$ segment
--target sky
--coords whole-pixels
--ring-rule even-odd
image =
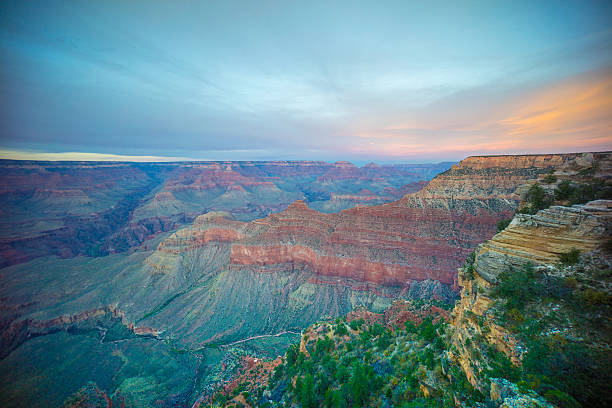
[[[612,150],[612,3],[604,1],[301,1],[160,1],[150,0],[62,1],[7,1],[0,2],[0,158],[167,160],[349,160],[355,162],[423,162],[457,160],[476,154],[544,153]]]

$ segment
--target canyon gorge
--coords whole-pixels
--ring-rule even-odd
[[[609,234],[607,203],[586,204],[581,207],[553,207],[537,214],[516,214],[533,184],[542,184],[553,172],[558,179],[610,178],[610,153],[474,156],[455,164],[358,167],[346,162],[238,162],[147,164],[55,164],[6,162],[1,184],[3,200],[0,283],[0,351],[3,382],[12,386],[0,390],[6,406],[59,404],[90,381],[113,403],[140,406],[188,406],[211,389],[236,341],[275,359],[311,323],[363,309],[379,315],[399,307],[397,301],[432,301],[465,305],[462,310],[487,310],[474,287],[459,269],[475,249],[475,279],[486,287],[505,266],[524,266],[525,258],[537,264],[551,263],[572,247],[586,253],[598,249]],[[464,341],[474,330],[461,311],[450,317],[457,325],[455,358],[464,368],[472,385],[480,386]],[[52,359],[61,359],[92,373],[85,379],[74,369],[59,369]],[[26,395],[29,378],[36,378],[39,394]],[[60,376],[69,388],[54,391],[52,376]],[[514,217],[509,226],[497,236],[499,222]],[[145,358],[148,362],[144,371],[135,369]],[[503,337],[495,325],[490,336]],[[509,345],[499,345],[514,358]],[[411,309],[404,314],[419,315]]]

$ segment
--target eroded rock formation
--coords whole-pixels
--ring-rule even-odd
[[[583,205],[575,205],[571,207],[556,206],[540,211],[536,215],[517,214],[507,228],[477,248],[473,264],[469,263],[459,271],[459,284],[462,288],[460,300],[453,311],[452,322],[454,328],[453,341],[456,351],[454,357],[461,366],[472,384],[480,389],[487,388],[479,375],[487,370],[487,361],[478,349],[479,339],[483,339],[505,355],[516,365],[520,364],[527,350],[513,331],[499,322],[500,307],[491,294],[497,285],[500,274],[506,271],[516,271],[527,265],[534,265],[536,276],[552,276],[548,279],[568,278],[568,282],[575,282],[576,278],[589,284],[597,281],[590,275],[600,267],[609,268],[612,260],[609,253],[602,249],[612,235],[612,200],[596,200]],[[552,333],[563,333],[571,338],[585,340],[585,333],[572,333],[579,328],[569,319],[577,313],[567,312],[565,327],[550,329]],[[577,268],[563,267],[560,262],[561,255],[576,250],[589,260]],[[540,313],[544,317],[560,307],[549,303]],[[598,335],[598,341],[607,341]]]
[[[370,207],[358,207],[333,214],[325,214],[311,209],[302,201],[293,202],[285,211],[243,224],[216,217],[175,234],[159,247],[163,250],[181,240],[203,243],[216,240],[231,243],[230,269],[248,268],[263,272],[269,267],[291,269],[297,265],[309,267],[316,275],[345,278],[381,285],[407,286],[410,282],[431,279],[450,285],[456,284],[456,269],[476,246],[493,235],[498,221],[513,214],[517,207],[520,197],[516,190],[527,181],[576,159],[580,155],[537,155],[521,156],[470,157],[434,179],[423,189],[392,203]]]
[[[349,163],[334,163],[303,161],[247,162],[118,163],[90,162],[38,162],[1,160],[0,166],[0,267],[21,263],[37,257],[51,254],[65,258],[81,255],[98,256],[133,250],[160,233],[173,230],[190,222],[201,213],[212,211],[228,211],[242,220],[250,220],[283,210],[294,200],[304,199],[323,211],[332,212],[358,205],[376,205],[399,198],[404,191],[416,191],[437,173],[449,167],[448,163],[425,165],[407,166],[378,166],[358,167]]]

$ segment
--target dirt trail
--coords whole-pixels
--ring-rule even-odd
[[[300,332],[290,331],[284,331],[279,333],[273,334],[267,334],[254,336],[244,339],[240,340],[230,343],[219,346],[222,347],[227,347],[238,344],[246,342],[252,340],[260,338],[271,337],[277,337],[281,336],[285,334],[301,334]]]

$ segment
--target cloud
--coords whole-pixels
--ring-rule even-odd
[[[601,76],[589,77],[582,76],[565,81],[535,93],[526,100],[525,106],[520,108],[509,117],[499,121],[500,125],[508,128],[507,135],[519,138],[529,137],[535,135],[550,135],[554,137],[562,137],[570,135],[582,134],[588,138],[607,135],[611,137],[610,128],[612,121],[612,71]]]
[[[108,161],[131,162],[159,162],[182,161],[192,161],[192,158],[180,157],[146,156],[136,156],[124,155],[106,154],[82,152],[66,152],[54,153],[32,152],[13,150],[0,150],[0,159],[21,160],[64,161]]]
[[[612,63],[612,35],[606,15],[610,7],[575,4],[567,9],[543,4],[529,8],[515,3],[498,6],[468,4],[439,6],[398,1],[382,4],[345,2],[216,2],[169,4],[165,2],[70,2],[47,0],[53,5],[31,2],[6,3],[0,17],[0,81],[3,85],[0,108],[4,122],[0,129],[0,148],[25,151],[93,152],[110,154],[235,159],[297,158],[393,160],[441,155],[453,160],[472,152],[508,152],[529,149],[576,149],[608,146],[606,136],[609,86],[588,82],[586,78]],[[579,95],[583,86],[596,93]]]
[[[525,84],[520,88],[497,92],[491,87],[486,87],[450,97],[417,112],[412,112],[410,121],[384,123],[379,127],[353,133],[359,141],[352,149],[354,153],[380,156],[409,157],[416,155],[424,155],[429,157],[476,154],[489,154],[598,150],[612,150],[612,68],[578,75],[540,85]]]

